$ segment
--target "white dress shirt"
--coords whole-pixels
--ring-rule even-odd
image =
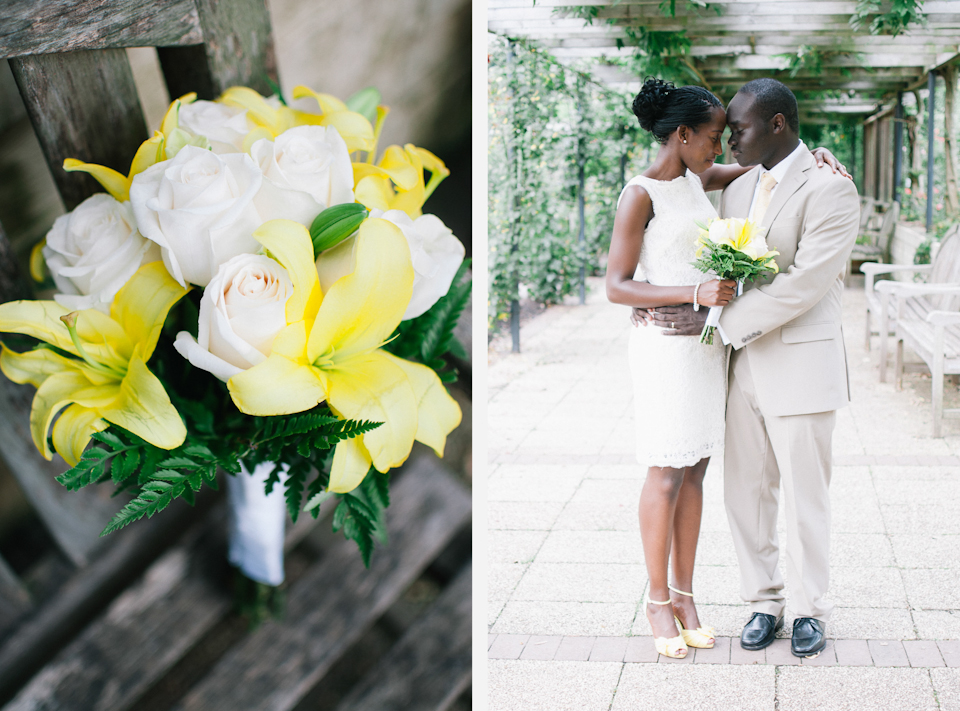
[[[771,191],[771,203],[776,192],[780,184],[783,180],[790,166],[796,159],[806,148],[804,143],[800,141],[795,149],[785,158],[768,170],[762,164],[760,167],[752,201],[748,213],[748,219],[752,219],[760,190],[760,185],[761,179],[764,174],[769,172],[777,182]],[[717,330],[724,345],[729,345],[730,341],[724,332],[721,326],[717,325]]]

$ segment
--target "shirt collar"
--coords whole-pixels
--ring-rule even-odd
[[[768,171],[776,180],[778,185],[782,182],[790,166],[802,152],[807,149],[803,141],[800,141],[794,151],[770,169],[768,170],[761,164],[761,169],[758,178],[763,176],[762,175]]]

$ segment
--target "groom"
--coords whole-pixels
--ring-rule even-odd
[[[727,143],[739,165],[756,167],[730,184],[721,195],[721,217],[749,218],[759,224],[770,248],[778,251],[779,275],[747,289],[723,310],[718,330],[725,344],[733,346],[729,369],[724,470],[725,502],[741,572],[741,596],[750,603],[752,616],[741,633],[741,647],[756,651],[771,644],[784,621],[784,581],[777,566],[780,550],[777,533],[778,498],[781,487],[785,498],[787,575],[792,608],[795,612],[791,649],[797,657],[816,655],[826,645],[825,626],[834,605],[824,599],[829,577],[831,442],[837,409],[849,403],[849,388],[841,325],[841,292],[845,267],[858,233],[859,203],[854,183],[829,170],[818,170],[814,157],[798,137],[798,105],[792,91],[775,79],[761,78],[745,84],[727,106],[727,120],[732,133]],[[656,322],[677,322],[671,335],[696,335],[702,327],[707,310],[671,306],[654,314]]]

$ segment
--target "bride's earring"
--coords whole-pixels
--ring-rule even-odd
[[[685,138],[682,142],[685,144],[687,144],[687,140]]]

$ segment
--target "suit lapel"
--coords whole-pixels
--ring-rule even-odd
[[[737,218],[746,219],[752,200],[758,178],[759,168],[755,167],[736,180],[725,190],[724,199],[724,208],[722,218]]]
[[[777,216],[787,201],[808,179],[808,171],[816,165],[811,154],[808,150],[798,156],[790,166],[781,184],[777,186],[766,212],[761,227],[761,231],[765,238]]]

